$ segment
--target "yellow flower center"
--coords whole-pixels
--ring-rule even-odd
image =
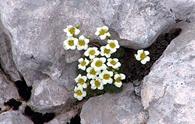
[[[85,80],[81,78],[78,80],[79,85],[80,84],[84,84],[85,82]]]
[[[90,72],[91,75],[96,75],[96,71],[93,69],[91,69]]]
[[[68,43],[69,46],[74,46],[74,40],[69,40]]]
[[[71,34],[75,34],[75,28],[73,27],[69,29],[69,31]]]
[[[116,47],[115,43],[109,43],[109,45],[111,48],[115,48]]]
[[[108,74],[104,74],[103,78],[106,80],[109,80],[110,79],[110,75]]]
[[[80,66],[85,66],[86,65],[86,61],[82,61],[80,64],[82,65]]]
[[[104,63],[100,60],[97,60],[95,63],[96,68],[97,67],[101,67],[103,64]]]
[[[82,96],[82,91],[81,90],[77,90],[76,93],[78,96]]]
[[[95,55],[95,50],[90,50],[89,53],[91,55]]]
[[[99,33],[99,35],[103,35],[108,32],[106,31],[108,30],[102,29],[101,29]]]
[[[109,62],[113,65],[116,65],[118,63],[116,61],[112,60]]]
[[[99,80],[95,80],[95,86],[98,87],[100,86],[100,81]]]
[[[105,48],[104,51],[105,54],[108,54],[112,51],[109,49]]]
[[[118,77],[115,81],[119,83],[120,81],[121,83],[121,77]]]
[[[84,46],[85,45],[85,41],[83,40],[79,40],[78,42],[79,46]]]
[[[146,52],[142,52],[140,56],[141,60],[145,59],[147,57],[145,53]]]

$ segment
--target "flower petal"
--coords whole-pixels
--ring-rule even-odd
[[[147,61],[144,59],[145,60],[141,60],[141,62],[142,64],[146,64]]]
[[[144,52],[146,56],[149,55],[149,51],[144,51]]]
[[[140,55],[135,54],[134,57],[135,55],[136,60],[140,61],[141,59]]]
[[[139,56],[144,52],[142,48],[141,50],[138,50],[137,53]]]
[[[150,61],[150,57],[148,56],[143,60],[148,61]]]

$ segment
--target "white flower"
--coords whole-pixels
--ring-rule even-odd
[[[112,84],[113,80],[112,78],[113,74],[113,72],[112,71],[104,70],[103,72],[99,74],[99,77],[103,80],[103,84],[108,84],[106,83]]]
[[[78,51],[79,50],[86,50],[88,47],[89,39],[85,38],[82,34],[79,38],[77,46]]]
[[[88,67],[86,71],[87,71],[87,78],[92,79],[96,78],[100,71],[96,71],[94,68],[90,67]]]
[[[80,101],[81,100],[86,96],[86,90],[85,92],[81,86],[76,86],[74,89],[74,97]]]
[[[106,56],[108,59],[110,57],[112,53],[111,49],[105,46],[103,46],[100,48],[101,52],[101,56]]]
[[[106,38],[111,36],[109,32],[108,33],[109,28],[106,26],[102,26],[104,27],[98,27],[95,33],[95,35],[99,36],[101,40],[105,40]]]
[[[111,49],[112,52],[116,52],[116,50],[120,47],[118,41],[116,40],[108,40],[107,43],[108,41],[107,47]]]
[[[114,77],[114,81],[115,79],[114,84],[116,87],[121,87],[122,85],[122,80],[123,80],[127,77],[123,74],[115,74]]]
[[[106,59],[107,58],[101,57],[99,58],[94,58],[91,64],[91,68],[92,67],[97,71],[104,70],[108,67],[105,65]]]
[[[90,47],[85,51],[84,55],[87,56],[89,56],[90,59],[92,59],[99,55],[99,53],[100,53],[96,47]]]
[[[79,62],[78,68],[82,70],[85,70],[87,65],[89,64],[89,59],[88,61],[85,57],[85,59],[81,58],[78,60]]]
[[[142,64],[146,64],[149,60],[150,62],[150,57],[147,55],[149,55],[149,51],[139,50],[138,49],[137,54],[134,55],[136,59],[137,60],[141,62]]]
[[[87,88],[87,84],[86,83],[87,77],[86,76],[82,76],[80,73],[75,79],[75,83],[76,82],[78,86],[80,86],[84,88]]]
[[[71,49],[72,50],[76,49],[76,46],[78,42],[78,39],[76,38],[70,37],[64,41],[64,49],[66,50]]]
[[[98,78],[96,78],[90,81],[91,87],[91,89],[95,90],[96,89],[103,90],[104,87],[103,86],[102,80]]]
[[[114,69],[118,69],[121,65],[121,64],[117,58],[112,58],[114,59],[110,58],[106,61],[108,61],[107,64],[108,66],[114,68]]]
[[[68,37],[77,36],[80,32],[80,30],[75,27],[71,26],[73,25],[69,25],[65,28],[67,29],[64,29],[64,31]]]

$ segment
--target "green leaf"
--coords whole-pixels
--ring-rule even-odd
[[[76,28],[79,29],[80,29],[80,24],[75,25]]]
[[[111,93],[118,93],[122,91],[122,87],[120,88],[117,87],[111,84],[107,84],[107,86],[106,84],[104,88],[106,92]]]
[[[125,51],[123,47],[120,47],[112,56],[112,57],[117,58],[123,58],[125,55]]]

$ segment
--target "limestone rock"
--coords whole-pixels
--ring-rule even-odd
[[[47,123],[45,124],[66,124],[70,123],[71,118],[76,116],[76,115],[78,112],[78,110],[71,110],[71,111],[63,113],[60,114],[55,117],[54,119]]]
[[[68,99],[67,96],[72,97],[68,92],[74,88],[74,78],[76,77],[77,69],[77,61],[80,56],[80,52],[76,51],[65,51],[63,48],[63,42],[65,39],[65,34],[63,33],[63,29],[70,24],[74,25],[80,23],[82,28],[80,29],[86,36],[88,35],[95,39],[94,33],[97,27],[107,25],[111,30],[113,37],[120,40],[120,44],[127,47],[138,48],[144,48],[149,46],[155,40],[158,35],[166,29],[171,27],[171,25],[175,23],[177,12],[181,12],[178,8],[183,2],[190,7],[185,7],[185,10],[179,14],[178,19],[182,18],[186,18],[186,13],[191,12],[194,4],[192,0],[188,3],[181,0],[174,6],[168,6],[169,2],[158,0],[154,1],[150,0],[75,0],[6,0],[0,0],[0,14],[3,26],[6,31],[7,36],[9,36],[10,45],[2,45],[3,47],[2,51],[6,53],[6,55],[0,54],[1,59],[2,57],[1,63],[6,63],[6,61],[11,64],[4,65],[7,70],[12,64],[12,60],[17,69],[11,74],[12,69],[7,71],[9,75],[15,74],[17,71],[21,73],[28,85],[33,85],[33,90],[40,86],[43,82],[47,82],[48,84],[44,84],[44,93],[37,97],[34,92],[30,101],[31,104],[34,108],[46,111],[54,110],[55,107],[59,107],[65,105]],[[38,101],[42,99],[49,102],[46,102],[46,106],[41,106]],[[55,91],[52,87],[61,89],[59,91]],[[59,101],[61,101],[57,105],[53,102]],[[13,80],[18,77],[11,76]],[[173,11],[169,10],[174,7]]]
[[[55,84],[56,83],[51,81],[53,80],[45,79],[47,80],[42,80],[41,82],[35,83],[33,84],[33,88],[31,97],[29,103],[29,104],[34,110],[44,112],[54,112],[61,111],[62,107],[64,107],[65,106],[67,102],[70,97],[69,95],[70,95],[66,90],[66,89],[62,87]]]
[[[76,66],[74,63],[80,56],[79,51],[64,51],[62,44],[65,36],[62,30],[67,25],[80,23],[82,28],[81,30],[87,35],[92,35],[93,38],[97,26],[108,25],[112,30],[113,36],[121,39],[120,44],[128,47],[137,48],[141,48],[149,46],[161,32],[175,22],[175,12],[182,11],[178,9],[184,2],[186,6],[185,11],[177,17],[182,17],[193,9],[193,0],[186,2],[184,0],[178,1],[176,5],[173,4],[175,0],[170,0],[171,4],[169,6],[169,2],[159,0],[155,1],[147,0],[122,0],[112,1],[98,0],[94,1],[88,0],[79,0],[81,1],[74,0],[68,1],[66,0],[62,1],[58,0],[44,1],[46,0],[33,1],[29,0],[25,1],[21,0],[1,0],[0,5],[1,19],[5,28],[6,28],[11,35],[12,41],[11,43],[14,61],[18,69],[24,77],[29,85],[33,84],[35,79],[41,80],[46,78],[50,78],[54,81],[64,86],[69,89],[73,88],[72,82],[75,75]],[[173,13],[170,8],[175,8]]]
[[[162,56],[153,66],[148,76],[144,78],[143,85],[142,94],[141,92],[142,100],[145,109],[148,109],[149,113],[149,117],[148,124],[155,124],[153,123],[162,124],[191,124],[195,123],[195,82],[195,34],[194,36],[195,28],[195,22],[190,24],[181,24],[182,32],[178,37],[174,39],[165,51]]]
[[[8,36],[5,32],[5,31],[1,22],[0,20],[0,62],[1,68],[12,81],[15,81],[20,80],[20,77],[15,65],[12,57],[11,44],[10,38]]]
[[[4,102],[6,102],[11,99],[13,98],[15,99],[19,99],[19,96],[17,90],[14,86],[13,82],[9,81],[1,71],[0,72],[0,107],[1,109],[4,105]]]
[[[9,112],[5,112],[1,114],[0,115],[0,124],[33,124],[33,122],[19,112],[17,111],[7,111]]]
[[[162,31],[175,22],[171,12],[167,9],[161,4],[160,0],[156,1],[144,0],[122,0],[112,1],[98,0],[94,1],[88,0],[79,0],[81,1],[74,0],[70,1],[64,0],[65,1],[55,0],[47,1],[43,0],[39,0],[39,2],[29,0],[24,2],[23,0],[13,1],[15,0],[2,0],[1,5],[2,19],[6,27],[11,33],[15,42],[13,43],[15,51],[23,55],[24,50],[29,57],[33,53],[34,57],[39,58],[42,54],[42,59],[46,59],[50,58],[49,53],[57,52],[59,54],[62,48],[60,45],[63,40],[64,36],[62,30],[66,25],[71,24],[76,24],[81,23],[82,31],[91,36],[94,37],[94,33],[96,29],[96,27],[105,25],[109,26],[112,30],[118,34],[121,40],[121,45],[134,48],[138,48],[145,47],[149,46]],[[44,47],[48,47],[51,48],[47,50],[43,50]],[[19,44],[21,45],[21,50],[17,49]],[[54,50],[53,46],[57,46]],[[31,48],[28,48],[30,43]],[[36,55],[41,52],[43,52],[39,55]]]
[[[47,0],[26,0],[28,1],[20,0],[0,0],[0,10],[2,23],[4,27],[10,35],[10,37],[13,59],[16,67],[23,77],[28,85],[32,85],[34,90],[36,88],[36,84],[41,84],[46,80],[48,80],[48,86],[59,87],[66,90],[56,91],[50,88],[44,90],[48,92],[52,91],[55,94],[64,94],[73,89],[74,85],[74,79],[76,76],[77,61],[80,56],[80,52],[76,51],[65,51],[63,48],[63,42],[65,39],[65,33],[63,33],[63,29],[70,24],[74,25],[80,23],[82,28],[81,29],[84,34],[92,36],[92,38],[97,38],[93,36],[97,27],[107,25],[111,28],[113,33],[119,34],[119,37],[126,40],[121,40],[121,45],[136,47],[144,47],[148,46],[160,30],[170,24],[173,20],[168,11],[163,9],[160,4],[140,0],[138,1],[125,0],[113,1],[97,0],[99,1],[83,0],[80,1],[76,0],[67,1],[55,0],[45,1]],[[42,110],[54,110],[54,103],[47,103],[50,105],[42,106],[39,104],[39,100],[43,99],[47,101],[55,100],[55,96],[47,96],[52,94],[53,93],[47,94],[39,96],[39,97],[32,95],[31,102],[31,107]],[[67,98],[63,99],[60,100],[59,105],[65,105]],[[72,95],[68,96],[72,98]]]
[[[140,101],[140,99],[136,98],[134,94],[133,93],[133,89],[134,91],[132,84],[128,84],[128,86],[121,92],[123,93],[113,94],[105,94],[101,96],[93,97],[95,98],[90,98],[84,105],[81,112],[81,124],[144,124],[146,121],[147,123],[147,113],[144,111]]]
[[[183,20],[186,21],[184,20],[194,21],[195,13],[195,0],[162,0],[161,2],[163,6],[167,8],[168,11],[169,9],[172,13],[175,19]]]
[[[80,53],[75,51],[70,52],[63,49],[63,42],[65,39],[65,35],[63,31],[67,23],[64,23],[67,21],[64,14],[58,8],[65,10],[65,8],[59,7],[63,4],[59,1],[47,1],[43,0],[39,1],[26,1],[20,0],[18,1],[12,0],[10,1],[0,1],[1,14],[1,18],[4,26],[10,33],[13,39],[11,43],[12,48],[13,58],[18,70],[22,74],[26,81],[28,85],[32,85],[35,81],[38,82],[43,80],[47,78],[52,80],[58,84],[62,85],[68,89],[73,89],[73,80],[76,75],[76,63],[73,63],[80,57]]]

